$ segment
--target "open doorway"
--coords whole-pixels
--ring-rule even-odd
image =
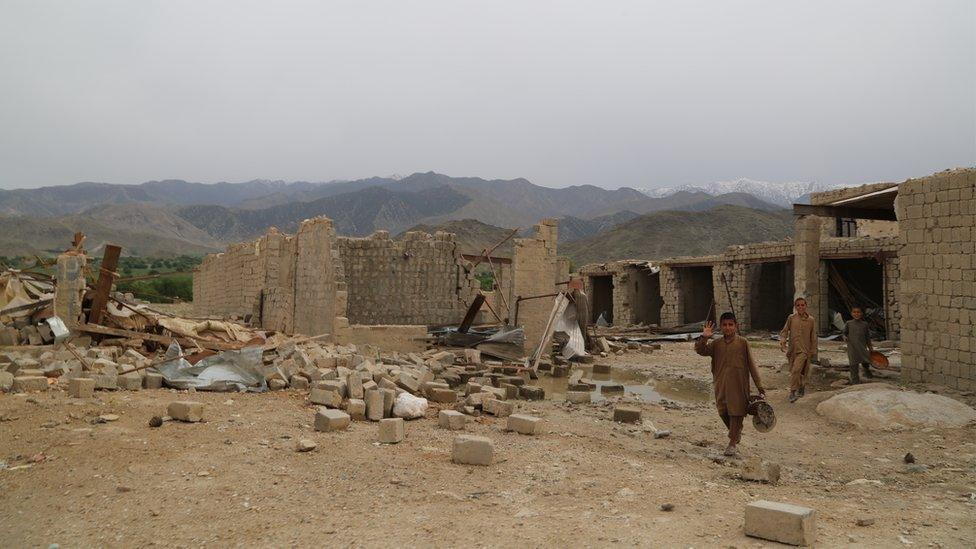
[[[636,268],[634,275],[634,298],[631,304],[634,323],[641,323],[647,325],[660,325],[661,319],[661,309],[663,305],[663,299],[661,294],[660,275],[658,269],[644,268]]]
[[[853,306],[860,306],[864,312],[864,317],[870,325],[875,338],[886,338],[886,313],[884,305],[884,266],[873,258],[858,258],[856,259],[830,259],[826,261],[828,284],[828,318],[832,328],[836,328],[835,312],[840,314],[841,320],[845,322],[851,319],[850,311]]]
[[[613,324],[613,279],[612,275],[602,275],[600,276],[591,276],[592,292],[592,297],[591,322],[596,323],[602,314],[608,324]]]
[[[749,294],[750,328],[754,330],[762,330],[777,331],[781,329],[786,317],[791,313],[793,308],[794,282],[793,263],[788,261],[758,263],[749,266]]]
[[[714,292],[711,266],[702,266],[700,267],[683,267],[678,269],[680,280],[680,289],[683,302],[683,318],[682,322],[686,324],[696,322],[700,322],[706,319],[715,320],[715,312],[712,306]]]

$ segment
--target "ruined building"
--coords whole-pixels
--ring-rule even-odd
[[[295,235],[287,235],[273,228],[256,241],[232,245],[223,253],[208,255],[194,274],[194,307],[199,314],[246,318],[262,328],[308,335],[332,334],[337,341],[367,342],[376,338],[424,339],[428,326],[458,325],[480,288],[471,265],[477,258],[460,254],[453,234],[409,232],[400,239],[392,239],[386,230],[364,238],[337,237],[331,220],[323,217],[303,221]],[[568,279],[568,264],[556,256],[557,222],[548,218],[537,224],[533,237],[516,239],[512,258],[480,258],[498,266],[500,288],[487,297],[503,320],[514,314],[513,307],[519,297],[551,293],[556,290],[556,283]],[[525,327],[527,346],[539,340],[552,303],[533,300],[520,305],[518,324]]]
[[[671,258],[659,261],[629,260],[582,266],[580,270],[594,322],[602,314],[607,321],[620,325],[643,323],[672,327],[716,317],[719,312],[734,309],[744,330],[778,331],[792,308],[793,297],[804,295],[822,333],[828,331],[833,320],[828,312],[837,311],[846,319],[848,303],[873,304],[879,309],[879,327],[888,339],[901,340],[904,372],[908,380],[933,382],[963,389],[976,390],[976,259],[974,247],[976,211],[976,168],[946,171],[901,183],[880,183],[814,194],[809,205],[797,205],[794,239],[729,247],[724,253],[712,256]]]

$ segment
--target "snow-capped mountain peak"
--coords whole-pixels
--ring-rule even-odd
[[[638,189],[643,193],[653,198],[665,197],[681,191],[692,192],[701,192],[711,195],[717,195],[736,192],[750,194],[765,201],[785,207],[788,207],[802,197],[814,192],[818,192],[846,186],[842,184],[831,184],[811,182],[784,182],[780,183],[752,180],[745,177],[730,181],[722,181],[699,184],[687,184],[678,186]]]

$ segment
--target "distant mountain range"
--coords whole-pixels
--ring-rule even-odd
[[[796,182],[776,183],[760,181],[744,178],[731,181],[724,181],[701,184],[689,184],[677,186],[640,189],[645,195],[654,198],[667,197],[679,192],[703,193],[711,195],[722,195],[730,193],[742,193],[750,195],[765,202],[788,209],[793,203],[804,203],[809,202],[809,194],[848,186],[844,184],[830,184],[807,182]]]
[[[65,248],[75,229],[89,233],[89,244],[103,240],[121,244],[127,253],[143,255],[197,254],[221,249],[228,244],[256,238],[272,226],[293,233],[303,219],[325,214],[334,220],[339,234],[362,237],[382,228],[396,234],[413,227],[453,227],[453,232],[463,233],[459,220],[475,220],[488,226],[519,228],[524,235],[543,217],[561,218],[560,241],[566,243],[588,238],[642,215],[665,210],[702,211],[728,204],[770,213],[780,207],[743,191],[714,194],[700,190],[681,190],[655,198],[628,187],[612,190],[590,185],[555,188],[537,186],[524,179],[502,180],[447,176],[428,171],[407,176],[376,177],[351,181],[293,182],[258,180],[241,183],[200,184],[178,180],[151,181],[138,185],[87,183],[32,189],[0,190],[0,226],[9,228],[0,238],[0,255],[54,253]]]

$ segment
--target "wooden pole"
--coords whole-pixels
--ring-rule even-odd
[[[108,244],[105,249],[95,290],[95,293],[88,319],[88,324],[100,324],[102,319],[102,315],[106,307],[114,280],[117,276],[116,271],[121,250],[120,246]]]

